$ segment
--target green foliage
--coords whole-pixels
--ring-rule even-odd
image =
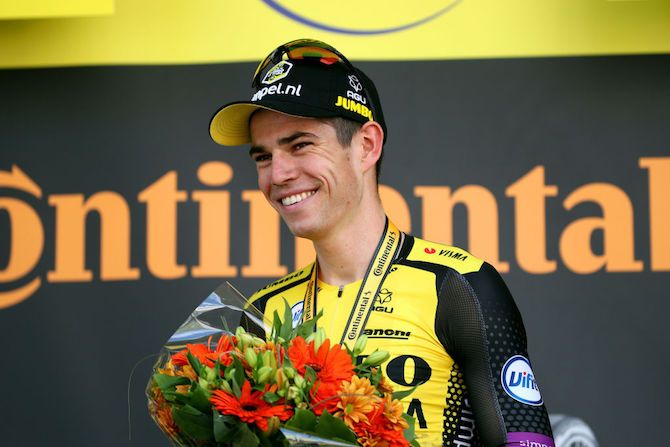
[[[346,425],[343,420],[334,417],[325,410],[320,417],[315,431],[316,435],[329,439],[339,440],[339,441],[352,443],[353,445],[357,445],[357,437]]]
[[[313,432],[316,430],[317,422],[317,416],[313,412],[306,410],[300,409],[296,409],[294,416],[286,422],[286,427],[289,428],[304,432]]]
[[[417,385],[408,390],[395,392],[393,394],[393,399],[400,400],[401,400],[410,395],[415,391],[418,385]]]
[[[213,439],[213,434],[212,427],[213,423],[211,414],[206,414],[191,405],[185,405],[181,407],[173,407],[172,412],[173,419],[179,428],[183,433],[188,433],[192,438],[203,441],[208,441]]]

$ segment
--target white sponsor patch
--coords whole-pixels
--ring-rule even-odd
[[[299,301],[299,302],[295,304],[291,307],[292,315],[292,327],[295,328],[301,323],[303,314],[303,307],[304,303],[303,301]]]
[[[543,404],[542,398],[529,362],[524,356],[516,355],[507,360],[501,372],[501,382],[505,391],[509,396],[518,401],[529,405],[538,406]]]

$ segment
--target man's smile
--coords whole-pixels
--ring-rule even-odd
[[[313,195],[317,190],[312,190],[310,191],[306,191],[299,193],[294,194],[284,197],[280,199],[281,204],[285,206],[289,206],[301,202],[305,199]]]

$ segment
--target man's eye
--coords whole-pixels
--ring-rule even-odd
[[[268,154],[260,154],[255,157],[254,160],[257,163],[267,161],[271,159],[271,156]]]
[[[310,142],[300,142],[298,143],[297,143],[293,146],[295,150],[299,150],[311,144]]]

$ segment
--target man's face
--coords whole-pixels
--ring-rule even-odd
[[[332,126],[314,119],[291,116],[266,110],[254,114],[250,124],[251,142],[250,154],[257,167],[259,187],[271,205],[277,210],[293,233],[297,236],[317,240],[346,227],[347,222],[351,222],[354,215],[358,211],[363,192],[363,174],[359,163],[353,162],[360,158],[356,135],[350,147],[344,149],[338,141],[335,130]]]

